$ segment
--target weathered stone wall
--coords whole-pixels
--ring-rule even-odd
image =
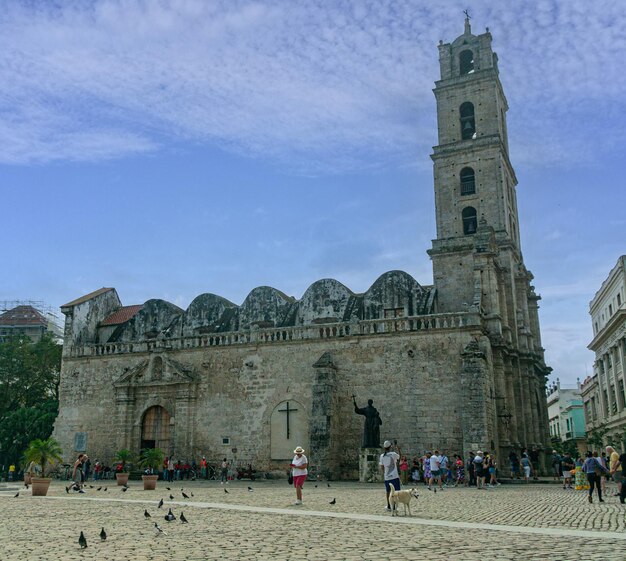
[[[270,416],[277,405],[287,399],[305,405],[307,421],[315,430],[308,440],[321,443],[320,413],[312,399],[320,397],[320,368],[313,365],[327,352],[332,359],[334,379],[330,381],[332,395],[325,396],[332,414],[328,420],[328,448],[320,459],[315,448],[308,452],[311,463],[337,477],[356,477],[363,419],[354,413],[350,395],[355,394],[362,405],[371,397],[382,417],[381,438],[397,438],[405,452],[412,454],[436,447],[455,453],[464,450],[461,414],[467,402],[461,379],[462,360],[461,353],[472,337],[471,329],[415,332],[303,342],[275,342],[270,344],[186,349],[167,352],[121,354],[109,357],[71,358],[64,361],[60,392],[63,406],[54,431],[68,460],[73,453],[74,432],[87,432],[90,456],[108,460],[121,446],[139,450],[142,416],[151,405],[162,405],[172,416],[171,453],[182,458],[205,456],[214,460],[226,455],[232,459],[231,448],[237,448],[237,459],[250,461],[256,466],[266,469],[277,466],[270,456]],[[165,355],[163,379],[156,381],[150,379],[152,356]],[[176,373],[167,379],[168,371],[187,370],[190,380],[183,379]],[[132,372],[141,373],[145,381],[134,380]],[[221,445],[223,436],[231,438],[228,446]]]

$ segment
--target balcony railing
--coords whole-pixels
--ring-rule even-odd
[[[339,323],[290,327],[265,328],[234,332],[208,334],[177,338],[162,338],[132,342],[116,342],[101,344],[84,344],[70,347],[65,356],[74,357],[111,355],[131,353],[139,353],[159,349],[175,350],[180,349],[255,344],[271,344],[294,341],[379,335],[395,333],[458,329],[480,325],[480,315],[476,312],[461,312],[388,319],[367,320],[351,323]]]

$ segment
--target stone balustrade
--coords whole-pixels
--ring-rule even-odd
[[[69,349],[65,356],[74,357],[97,356],[147,352],[157,349],[169,350],[221,346],[268,344],[304,340],[375,335],[390,333],[455,329],[480,325],[480,315],[475,312],[460,312],[387,319],[366,320],[350,323],[339,322],[332,324],[253,329],[244,331],[208,334],[178,338],[161,338],[132,342],[118,342],[102,344],[87,344],[74,346]]]

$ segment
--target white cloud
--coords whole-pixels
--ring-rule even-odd
[[[187,0],[132,2],[104,0],[91,3],[61,4],[35,3],[9,5],[0,23],[0,162],[13,163],[67,159],[102,159],[155,150],[176,139],[212,143],[236,152],[274,159],[301,173],[406,164],[435,144],[433,83],[438,74],[437,39],[453,40],[462,30],[462,3],[383,0],[346,3],[314,2],[210,2]],[[476,3],[473,23],[476,34],[490,26],[512,109],[511,130],[518,162],[592,161],[595,153],[620,141],[623,125],[608,135],[592,129],[603,124],[603,108],[623,112],[626,84],[620,58],[625,46],[626,15],[618,3],[575,1],[548,1],[495,5],[486,1]]]

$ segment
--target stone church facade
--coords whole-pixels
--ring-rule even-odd
[[[405,272],[393,271],[381,275],[365,293],[357,294],[333,278],[313,283],[298,301],[271,287],[255,287],[240,306],[210,292],[196,297],[186,310],[161,300],[150,300],[140,306],[123,306],[114,288],[103,288],[61,307],[66,317],[59,414],[54,433],[68,457],[85,446],[94,458],[110,459],[117,449],[157,446],[181,459],[204,456],[214,462],[225,456],[263,470],[282,469],[297,444],[305,447],[314,471],[335,478],[355,478],[358,473],[363,417],[354,414],[352,394],[362,408],[370,397],[382,416],[381,437],[396,439],[410,455],[437,447],[451,454],[480,449],[495,450],[503,460],[511,449],[545,447],[549,441],[548,418],[544,396],[547,373],[540,336],[537,300],[520,248],[515,174],[509,160],[506,121],[507,102],[499,78],[496,54],[492,51],[490,32],[474,35],[466,19],[465,32],[451,44],[439,43],[441,78],[434,89],[437,105],[439,143],[433,152],[437,234],[429,253],[433,262],[434,285],[423,286]]]

